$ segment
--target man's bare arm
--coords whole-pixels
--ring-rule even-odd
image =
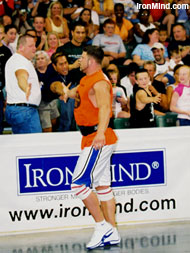
[[[15,72],[15,73],[18,83],[19,86],[22,91],[25,92],[26,96],[27,101],[28,100],[31,92],[31,84],[28,83],[28,79],[29,75],[27,71],[23,69],[20,69]]]

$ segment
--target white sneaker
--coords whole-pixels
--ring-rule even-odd
[[[96,247],[104,246],[104,242],[107,237],[111,237],[109,236],[113,233],[113,229],[112,225],[106,222],[103,224],[97,224],[94,232],[90,241],[86,246],[86,248],[90,250],[91,249],[98,248]]]
[[[104,241],[104,245],[100,245],[102,246],[113,245],[119,244],[121,240],[120,236],[117,229],[115,228],[113,228],[113,233],[109,235],[111,236],[105,238]]]

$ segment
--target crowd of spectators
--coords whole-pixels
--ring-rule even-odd
[[[36,71],[41,87],[42,98],[38,109],[41,125],[43,132],[62,131],[68,131],[76,129],[73,113],[74,107],[74,100],[70,99],[65,101],[53,85],[57,82],[62,82],[72,88],[78,84],[83,74],[80,70],[80,58],[84,47],[91,44],[102,47],[104,51],[104,58],[101,66],[113,85],[113,118],[131,118],[132,127],[151,127],[155,125],[151,118],[157,115],[164,115],[170,111],[180,115],[186,115],[185,118],[190,126],[190,99],[184,103],[182,114],[178,108],[178,104],[184,96],[183,92],[189,93],[188,88],[190,77],[190,0],[80,0],[62,0],[58,1],[48,0],[0,0],[0,134],[3,134],[3,126],[6,121],[4,113],[6,106],[6,86],[5,65],[9,58],[17,52],[17,43],[19,36],[27,34],[35,40],[36,53],[31,61]],[[169,4],[171,8],[164,8],[160,5],[156,8],[150,8],[150,4]],[[142,125],[144,114],[149,118],[150,124]],[[136,120],[136,115],[142,117]],[[177,86],[182,83],[183,88]],[[180,107],[184,102],[180,102]]]

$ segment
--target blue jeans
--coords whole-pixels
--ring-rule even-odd
[[[70,131],[71,129],[72,124],[74,115],[74,104],[75,100],[73,99],[68,99],[67,103],[61,100],[59,101],[60,103],[60,117],[59,122],[58,131]]]
[[[181,126],[190,126],[190,120],[186,119],[183,119],[179,118],[180,127]]]
[[[11,126],[12,127],[12,131],[14,134],[33,133],[41,133],[42,131],[40,120],[37,108],[21,106],[11,106],[7,105],[6,108],[5,114],[6,120]]]

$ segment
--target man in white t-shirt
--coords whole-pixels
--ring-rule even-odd
[[[165,85],[169,83],[170,84],[174,83],[175,82],[174,78],[170,75],[168,73],[170,69],[169,68],[169,63],[164,56],[165,49],[164,48],[163,44],[157,42],[155,43],[154,43],[151,49],[155,60],[156,68],[155,79],[159,81],[162,81]]]
[[[6,64],[5,69],[5,85],[7,93],[7,104],[5,114],[7,122],[11,125],[13,133],[37,133],[42,131],[38,111],[38,106],[41,100],[41,91],[39,81],[34,67],[31,61],[34,56],[36,51],[35,42],[34,38],[28,35],[24,35],[19,37],[17,47],[17,52],[10,57]]]

